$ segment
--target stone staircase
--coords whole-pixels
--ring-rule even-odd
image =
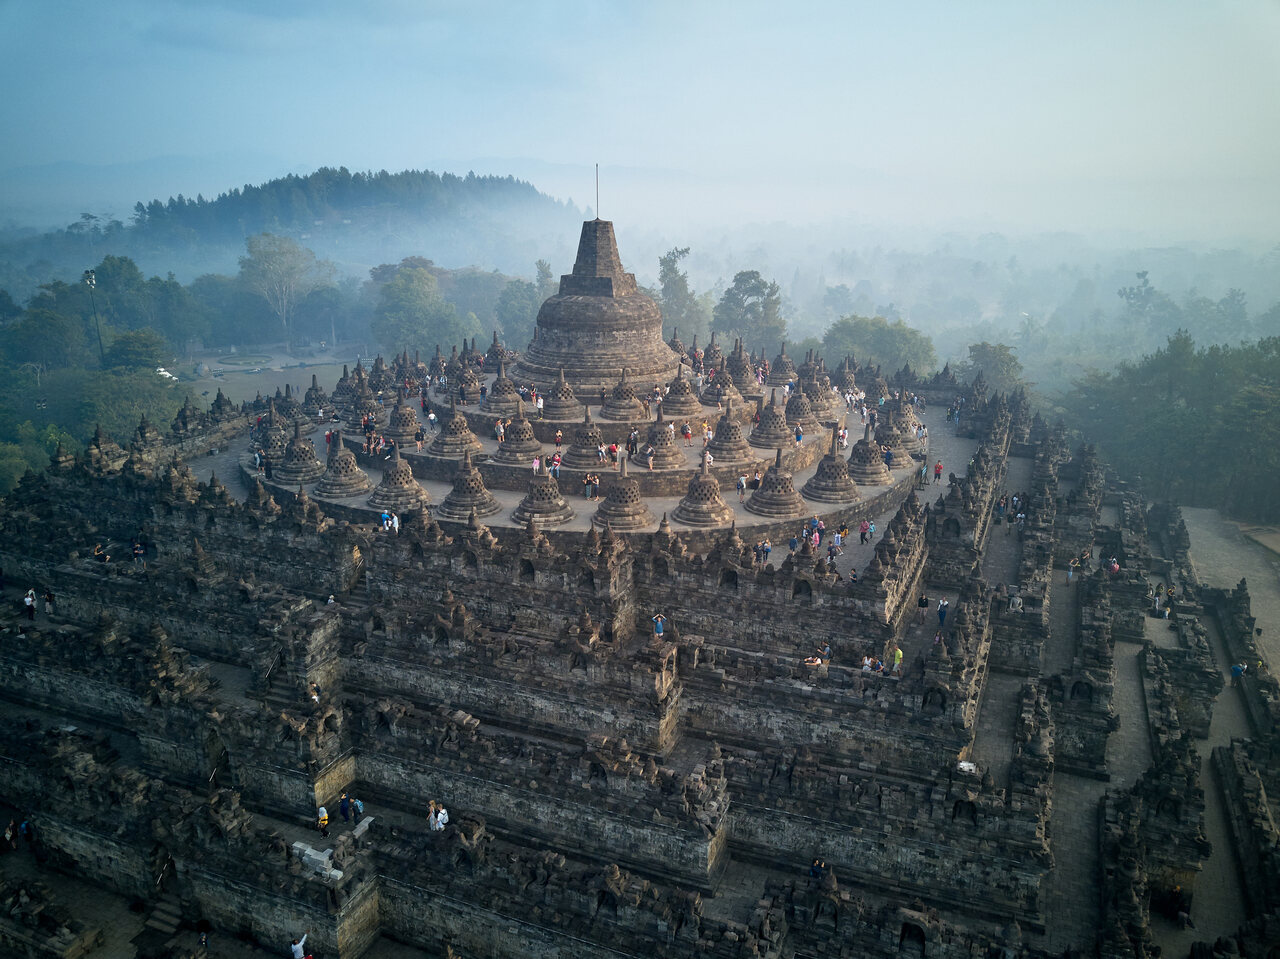
[[[165,891],[154,904],[141,932],[133,940],[139,959],[151,957],[175,957],[180,956],[184,959],[205,959],[207,951],[206,947],[181,943],[179,929],[182,923],[182,908],[178,898],[172,891]],[[181,937],[185,940],[191,940],[192,933]]]

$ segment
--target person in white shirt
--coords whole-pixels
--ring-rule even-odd
[[[305,955],[305,945],[309,931],[299,939],[295,938],[291,944],[291,956],[295,959],[304,959]]]
[[[445,827],[449,820],[447,811],[443,805],[432,799],[429,805],[428,826],[433,831],[442,831]]]

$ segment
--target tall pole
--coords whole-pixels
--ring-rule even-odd
[[[94,270],[85,270],[83,276],[83,283],[89,288],[95,321],[95,328],[99,347],[100,357],[100,364],[105,370],[105,354],[101,334],[99,317],[96,308],[96,300],[93,295],[96,287],[96,275]]]

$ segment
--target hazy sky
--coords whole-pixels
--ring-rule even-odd
[[[678,233],[686,225],[839,217],[950,228],[1137,230],[1174,239],[1280,238],[1280,1],[1222,0],[805,3],[683,2],[486,3],[415,0],[114,0],[108,3],[0,0],[0,171],[68,161],[118,166],[165,158],[148,166],[152,195],[216,193],[231,186],[324,165],[364,169],[424,168],[512,173],[555,195],[594,207],[592,163],[602,166],[601,215]]]

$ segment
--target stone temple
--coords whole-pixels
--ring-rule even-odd
[[[546,300],[539,311],[534,338],[521,358],[516,371],[517,378],[548,390],[563,369],[565,379],[580,398],[613,388],[625,368],[634,382],[647,386],[670,381],[679,367],[679,358],[664,340],[661,313],[656,303],[638,289],[634,274],[624,272],[611,222],[597,219],[584,222],[573,272],[562,276],[558,293]]]
[[[1026,396],[958,382],[947,372],[887,379],[846,359],[840,379],[886,401],[881,425],[908,446],[901,425],[918,412],[931,430],[925,457],[887,467],[867,423],[853,451],[838,448],[843,400],[795,413],[820,421],[800,446],[777,423],[747,441],[751,406],[695,396],[733,465],[659,432],[675,421],[600,420],[598,383],[623,370],[669,380],[684,375],[651,342],[649,303],[594,318],[585,304],[628,299],[609,230],[587,223],[576,279],[551,300],[515,380],[552,369],[580,379],[560,391],[560,419],[525,419],[519,403],[518,455],[499,456],[492,414],[474,397],[429,447],[366,454],[361,439],[336,432],[330,418],[368,406],[372,377],[359,364],[331,401],[315,382],[306,403],[187,404],[167,432],[145,421],[121,443],[98,430],[84,453],[26,477],[0,508],[0,819],[24,828],[0,856],[0,956],[241,955],[220,950],[257,945],[283,956],[297,934],[318,957],[939,957],[1273,956],[1280,940],[1280,687],[1266,666],[1247,587],[1206,586],[1189,550],[1187,527],[1175,507],[1148,504],[1136,488],[1032,412]],[[375,363],[398,431],[415,405],[397,401],[405,381],[430,393],[425,364]],[[650,470],[644,447],[617,466],[593,462],[589,451],[632,430],[664,448]],[[555,475],[524,462],[534,445],[578,441],[582,462]],[[466,347],[448,362],[493,381],[498,363]],[[551,349],[582,323],[584,347],[575,365]],[[288,468],[256,470],[251,451],[269,444]],[[944,459],[949,472],[921,483],[920,466]],[[810,522],[826,523],[821,542],[797,536]],[[432,830],[432,801],[448,808],[448,824]],[[381,510],[398,510],[400,532],[384,531]],[[840,550],[826,551],[842,523],[852,530]],[[315,828],[318,806],[328,811],[328,836]],[[1230,687],[1230,663],[1250,666]]]

